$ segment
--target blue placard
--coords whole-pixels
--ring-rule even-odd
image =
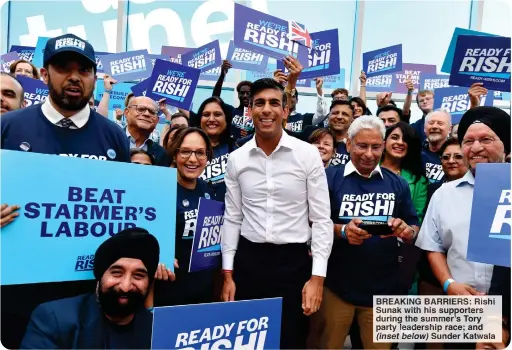
[[[168,105],[189,110],[199,78],[200,70],[195,68],[185,66],[167,61],[157,59],[151,76],[148,80],[146,95],[147,96],[157,101],[165,97]]]
[[[217,81],[220,75],[221,71],[221,66],[219,66],[205,71],[201,73],[199,79],[202,80],[213,81]],[[227,81],[227,80],[228,79],[224,80]]]
[[[261,53],[265,55],[279,60],[286,56],[291,54],[297,56],[299,48],[299,43],[293,41],[288,38],[289,26],[289,22],[285,20],[267,14],[236,3],[235,2],[234,17],[234,45],[240,48],[244,48],[248,50]]]
[[[452,36],[448,50],[442,65],[441,72],[449,74],[451,73],[452,66],[457,40],[460,35],[486,36],[498,36],[491,34],[477,31],[463,28],[456,27]]]
[[[268,56],[263,55],[263,54],[240,48],[235,47],[232,39],[229,43],[228,51],[226,58],[231,64],[232,68],[241,70],[252,71],[257,71],[264,72],[268,64]]]
[[[509,92],[494,91],[494,99],[497,100],[506,101],[510,101],[511,99],[511,93]]]
[[[105,52],[101,52],[95,51],[95,57],[97,68],[97,73],[104,73],[103,63],[101,59],[102,56],[111,55],[111,53]]]
[[[395,72],[400,72],[402,69],[402,44],[392,46],[368,52],[363,53],[363,70],[368,78],[390,73]]]
[[[158,239],[160,246],[160,261],[172,269],[174,261],[176,198],[176,169],[162,167],[148,167],[135,164],[93,160],[61,156],[2,150],[1,184],[2,202],[21,206],[19,217],[1,230],[1,285],[82,280],[93,279],[93,257],[98,246],[105,240],[125,228],[134,227],[144,227]],[[141,181],[141,179],[159,179],[166,179],[165,185],[158,181]],[[115,157],[115,150],[109,150],[106,155]],[[113,174],[130,174],[130,176],[110,176]],[[35,173],[43,183],[34,180]]]
[[[339,42],[338,37],[338,29],[332,29],[319,32],[311,33],[312,44],[312,48],[309,49],[309,57],[308,64],[303,64],[304,68],[300,75],[301,79],[312,79],[320,76],[335,75],[340,74]]]
[[[148,78],[135,85],[131,86],[131,90],[134,94],[134,96],[145,96],[148,84]]]
[[[219,41],[216,40],[197,48],[189,51],[182,55],[182,64],[194,68],[199,69],[203,72],[218,67],[222,64]]]
[[[11,64],[20,59],[20,57],[17,52],[10,52],[0,56],[1,68],[3,72],[10,73],[10,68]]]
[[[433,91],[436,89],[440,88],[451,87],[449,83],[449,75],[441,74],[422,74],[420,77],[420,90],[428,90]]]
[[[511,197],[511,171],[510,164],[504,163],[496,163],[494,164],[477,164],[475,183],[472,206],[469,236],[467,254],[467,260],[475,262],[511,267],[511,252],[510,245],[512,220]]]
[[[36,104],[43,103],[48,96],[49,92],[48,84],[47,86],[43,81],[23,76],[17,76],[17,78],[20,82],[23,88],[24,92],[24,96],[26,107],[33,105],[31,104]]]
[[[45,50],[46,45],[47,41],[51,38],[45,37],[38,37],[37,43],[34,51],[34,55],[32,61],[33,64],[37,67],[43,67],[44,50]]]
[[[366,85],[366,90],[369,92],[391,92],[395,90],[396,81],[393,74],[385,74],[387,75],[382,75],[374,77],[367,78]]]
[[[135,85],[132,83],[118,83],[113,85],[113,87],[109,95],[109,103],[108,107],[109,111],[109,119],[113,120],[112,112],[118,109],[124,110],[125,106],[124,103],[126,98],[128,94],[132,92],[131,88]],[[95,94],[95,99],[101,101],[104,93],[104,83],[102,79],[98,79],[96,83]]]
[[[189,267],[189,272],[193,272],[216,268],[220,266],[221,262],[221,249],[220,242],[221,238],[220,231],[224,218],[224,203],[200,197],[195,230]]]
[[[440,108],[444,108],[448,110],[452,117],[452,124],[458,124],[464,113],[470,109],[470,100],[468,90],[468,88],[462,87],[448,87],[446,88],[439,88],[435,90],[434,105],[434,110]],[[489,91],[489,94],[480,98],[480,106],[492,106],[494,102],[494,95],[492,91]]]
[[[10,51],[8,52],[17,52],[21,59],[28,60],[26,61],[32,62],[33,57],[34,55],[35,47],[25,46],[12,45]],[[38,67],[36,68],[41,68],[39,67]]]
[[[253,300],[168,307],[158,307],[154,309],[152,341],[151,349],[240,349],[245,347],[249,349],[280,349],[280,337],[282,306],[282,298],[267,299]]]
[[[323,77],[324,81],[323,83],[323,87],[324,89],[328,89],[345,88],[345,70],[346,69],[342,68],[340,70],[340,74],[328,76]],[[315,87],[314,82],[313,83],[313,87]]]
[[[165,55],[149,54],[149,57],[151,61],[152,65],[153,68],[155,64],[156,63],[156,59],[158,59],[170,61],[170,57]]]
[[[149,77],[151,74],[153,66],[151,63],[150,57],[147,50],[136,50],[138,51],[133,51],[113,54],[104,56],[102,56],[102,62],[105,73],[111,76],[119,82],[132,81]]]
[[[474,36],[462,35],[458,37],[450,77],[450,84],[454,85],[470,87],[473,83],[482,82],[487,89],[509,92],[511,91],[510,87],[511,65],[511,39],[504,37],[496,37]]]
[[[272,78],[274,72],[277,68],[276,60],[272,59],[268,63],[265,70],[263,71],[246,71],[245,74],[245,79],[253,82],[260,79],[267,78]]]

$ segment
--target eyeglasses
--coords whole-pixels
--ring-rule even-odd
[[[142,114],[146,112],[147,111],[152,117],[156,117],[158,114],[158,110],[152,109],[154,108],[150,108],[140,105],[131,105],[127,107],[129,108],[131,107],[135,107],[137,112],[137,113]]]
[[[461,162],[463,159],[463,155],[459,154],[444,154],[441,156],[441,160],[444,162],[448,162],[448,161],[453,158],[453,160],[457,162]]]
[[[365,152],[370,148],[372,152],[376,153],[380,152],[383,148],[383,144],[375,144],[371,145],[367,144],[354,144],[356,149],[359,151],[364,152]]]
[[[187,149],[178,149],[178,153],[183,159],[187,159],[191,157],[192,154],[196,154],[195,155],[198,160],[203,160],[207,159],[208,155],[207,151],[205,150],[197,150],[195,151]]]
[[[463,146],[470,147],[477,141],[482,144],[484,145],[488,145],[492,144],[495,140],[494,138],[490,137],[483,137],[485,138],[475,140],[471,139],[463,140],[462,143]]]

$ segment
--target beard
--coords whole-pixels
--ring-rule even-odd
[[[433,143],[441,141],[443,138],[443,136],[439,133],[430,133],[428,137],[428,141]]]
[[[135,311],[143,306],[145,298],[147,294],[140,291],[135,291],[123,292],[113,287],[104,290],[104,288],[100,280],[97,291],[97,297],[100,305],[105,314],[114,317],[124,317],[135,313]],[[126,297],[127,302],[123,304],[119,303],[119,297]]]
[[[78,97],[71,97],[65,94],[64,88],[59,91],[53,86],[50,76],[48,76],[48,80],[49,94],[53,102],[60,108],[64,110],[71,111],[78,111],[83,109],[88,103],[93,94],[92,89],[89,94],[85,95],[83,89],[82,95]]]

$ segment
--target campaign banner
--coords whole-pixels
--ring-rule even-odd
[[[270,57],[281,59],[285,56],[290,55],[297,56],[300,44],[294,41],[289,39],[289,22],[285,20],[267,14],[236,3],[235,2],[234,17],[234,45],[239,48],[244,48],[251,51],[258,52]]]
[[[157,59],[151,76],[148,81],[146,96],[151,98],[157,101],[165,97],[168,105],[189,110],[198,82],[200,73],[199,69],[194,68],[167,61]]]
[[[467,251],[467,260],[475,262],[511,267],[511,249],[510,245],[511,235],[511,198],[512,194],[510,182],[511,176],[510,164],[504,163],[485,164],[477,164],[471,215],[468,244]]]
[[[113,121],[113,112],[117,109],[125,110],[124,102],[128,94],[132,92],[131,87],[135,84],[131,83],[118,83],[113,85],[113,87],[109,95],[109,103],[108,107],[109,113],[109,119]],[[104,93],[104,87],[103,80],[97,80],[96,84],[95,93],[95,99],[101,101]]]
[[[273,349],[280,349],[280,337],[282,306],[282,298],[264,299],[177,306],[169,307],[154,307],[153,315],[152,349]]]
[[[0,56],[1,66],[2,71],[6,73],[10,73],[10,68],[11,64],[20,59],[20,57],[17,52],[10,52]]]
[[[145,96],[148,84],[148,82],[149,78],[144,80],[130,87],[131,90],[134,94],[134,96]]]
[[[434,110],[441,108],[447,109],[450,113],[452,117],[452,124],[458,124],[464,113],[469,110],[471,105],[468,90],[466,87],[449,87],[445,88],[439,88],[435,90],[434,106]],[[480,98],[480,106],[493,106],[494,100],[494,95],[492,91],[489,91],[489,94]]]
[[[139,50],[135,51],[125,52],[103,56],[102,59],[105,73],[111,76],[119,82],[131,81],[146,78],[150,76],[153,67],[147,50]]]
[[[393,92],[406,94],[408,92],[405,83],[408,78],[411,79],[414,86],[413,94],[417,94],[419,90],[421,77],[424,74],[436,74],[436,66],[434,65],[403,63],[402,66],[402,71],[394,74],[395,80],[395,84]]]
[[[420,78],[420,90],[429,90],[433,91],[436,89],[440,88],[451,87],[449,83],[449,75],[441,74],[422,74]]]
[[[202,80],[213,81],[217,81],[220,75],[221,71],[221,66],[219,66],[205,71],[201,73],[199,79]],[[225,79],[225,82],[229,80],[227,79]]]
[[[173,269],[174,259],[174,234],[176,206],[176,170],[164,167],[149,167],[126,163],[103,161],[116,156],[114,149],[109,149],[106,156],[88,155],[54,155],[2,150],[1,185],[2,202],[20,206],[19,215],[12,223],[1,229],[1,285],[82,280],[93,279],[94,255],[99,245],[111,236],[126,228],[139,227],[146,229],[158,239],[161,253],[160,261]],[[35,173],[40,173],[44,168],[44,186],[33,178]],[[142,184],[139,179],[165,178],[167,185],[154,181],[146,181]],[[130,176],[106,176],[106,174],[130,174]]]
[[[32,62],[33,57],[34,55],[35,47],[25,46],[12,45],[10,51],[8,52],[17,52],[21,59],[28,60],[26,61]],[[38,67],[36,68],[40,68],[42,67]]]
[[[473,36],[462,35],[458,37],[450,77],[450,84],[454,85],[470,87],[474,82],[482,82],[487,89],[510,92],[511,74],[511,38],[503,37],[495,37]]]
[[[452,36],[448,50],[442,65],[441,72],[449,74],[451,73],[454,56],[457,42],[459,35],[486,36],[497,37],[497,35],[477,31],[463,28],[456,27]]]
[[[260,53],[255,52],[241,48],[238,48],[234,46],[233,40],[230,40],[226,58],[231,64],[232,68],[241,70],[250,71],[257,71],[264,72],[268,64],[268,57]]]
[[[335,75],[340,74],[340,61],[338,33],[338,29],[332,29],[319,32],[311,33],[312,47],[308,49],[308,65],[303,64],[304,68],[300,74],[300,78],[305,79],[311,79],[322,76]]]
[[[267,78],[273,78],[273,74],[274,72],[277,68],[276,60],[272,59],[271,59],[267,65],[264,71],[246,71],[245,74],[245,80],[248,80],[253,82],[260,79]]]
[[[400,72],[402,69],[402,44],[392,46],[363,53],[363,70],[366,74],[367,78],[395,72]]]
[[[180,47],[168,46],[162,46],[161,50],[161,54],[168,57],[169,58],[165,60],[171,60],[169,61],[175,63],[179,64],[182,64],[182,55],[191,50],[193,50],[193,48]]]
[[[152,67],[154,67],[156,60],[157,59],[165,60],[170,61],[170,57],[165,55],[148,54],[152,64]]]
[[[103,66],[103,63],[101,59],[102,56],[110,55],[113,53],[103,52],[99,52],[95,51],[95,59],[97,67],[97,73],[105,73]]]
[[[381,75],[375,77],[367,78],[366,85],[366,92],[391,92],[395,91],[396,80],[394,78],[394,74],[387,74],[385,75]]]
[[[345,69],[341,68],[339,74],[335,75],[327,76],[323,77],[323,89],[328,89],[345,88]],[[313,85],[314,88],[317,85]],[[314,81],[313,84],[315,84]]]
[[[215,268],[221,266],[221,237],[220,232],[224,219],[224,203],[203,198],[200,198],[199,203],[196,225],[193,241],[189,267],[189,272],[195,272]]]
[[[39,104],[44,102],[47,98],[49,93],[49,89],[47,85],[42,81],[38,79],[35,79],[24,76],[17,76],[17,78],[20,82],[23,88],[26,107],[30,106],[34,104]]]
[[[509,92],[494,91],[494,99],[497,100],[506,101],[510,101],[511,99],[511,93]]]
[[[204,72],[213,68],[218,67],[222,64],[220,49],[219,40],[215,40],[198,48],[190,50],[182,55],[182,64],[194,68],[199,69]]]
[[[46,45],[47,41],[51,38],[45,37],[38,37],[37,43],[34,51],[34,55],[32,61],[33,64],[37,67],[43,67],[44,50],[45,50]]]

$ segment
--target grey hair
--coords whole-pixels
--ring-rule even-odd
[[[438,113],[440,112],[446,114],[448,117],[448,124],[450,127],[452,123],[452,119],[451,114],[449,110],[445,108],[439,108],[437,109],[432,111],[427,114],[425,118],[425,125],[429,123],[428,122],[434,113]]]
[[[348,136],[350,140],[353,140],[360,131],[364,129],[375,129],[381,134],[383,139],[385,138],[385,134],[386,130],[383,121],[379,118],[375,116],[361,116],[353,121],[348,130]]]

